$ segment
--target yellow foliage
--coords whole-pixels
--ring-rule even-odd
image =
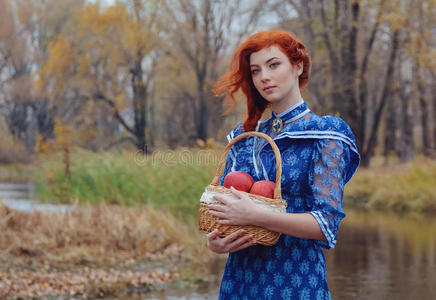
[[[49,154],[53,151],[52,144],[49,140],[44,139],[40,134],[38,134],[36,140],[35,148],[35,152],[41,154]]]
[[[212,138],[208,138],[206,142],[206,144],[208,148],[213,148],[211,149],[217,148],[217,144],[215,140]]]
[[[216,142],[213,138],[209,138],[205,141],[201,139],[197,139],[197,145],[202,149],[216,149],[218,146]]]
[[[62,150],[60,149],[70,148],[72,144],[73,134],[73,127],[70,125],[61,124],[59,120],[55,120],[54,132],[55,134],[54,146],[56,150]]]
[[[70,125],[61,124],[61,122],[56,118],[54,128],[55,138],[54,140],[50,139],[45,139],[39,134],[37,135],[35,148],[35,152],[42,154],[49,154],[55,151],[62,150],[66,148],[71,148],[73,141],[73,127]]]
[[[407,16],[404,15],[397,12],[389,12],[391,13],[387,13],[383,14],[382,19],[383,20],[389,23],[390,26],[392,31],[394,32],[401,28],[401,27],[405,26],[408,20]]]
[[[81,76],[85,76],[88,71],[91,65],[91,60],[89,56],[88,55],[84,55],[79,58],[78,75]]]
[[[74,58],[74,54],[72,48],[71,43],[67,40],[60,38],[59,37],[52,45],[49,49],[50,60],[47,61],[46,67],[46,71],[52,74],[63,75],[60,71],[64,70],[64,73],[72,67],[72,63]]]
[[[85,134],[87,125],[89,131],[95,120],[103,115],[95,115],[95,109],[88,106],[94,102],[99,106],[105,106],[104,102],[109,102],[107,107],[121,111],[132,106],[133,99],[131,91],[134,82],[140,85],[147,85],[146,81],[150,76],[153,67],[149,67],[152,61],[148,56],[155,47],[155,41],[157,34],[153,31],[155,27],[148,16],[153,13],[147,10],[150,6],[149,2],[140,5],[142,10],[136,15],[128,9],[127,4],[120,1],[108,7],[103,6],[98,3],[86,4],[78,10],[48,47],[48,57],[35,77],[34,84],[51,105],[56,105],[58,101],[71,100],[77,95],[82,99],[90,100],[80,107],[80,114],[73,120],[78,123],[76,141],[80,142],[84,140],[92,139],[95,133]],[[55,129],[56,139],[53,143],[56,148],[67,146],[72,143],[72,128],[64,124],[62,119],[62,124],[58,123]],[[137,81],[132,81],[132,72],[136,67],[138,63],[142,65],[142,73],[135,73]],[[105,101],[96,101],[95,94],[104,95]]]
[[[197,139],[197,144],[200,148],[204,149],[202,148],[206,148],[206,143],[201,139]]]
[[[131,84],[128,80],[131,71],[138,59],[142,60],[153,48],[153,38],[155,34],[151,32],[150,26],[130,15],[125,4],[118,2],[114,5],[104,9],[97,3],[87,5],[76,13],[73,20],[49,47],[49,55],[34,84],[41,89],[50,86],[49,96],[53,97],[65,95],[67,89],[71,87],[80,89],[82,93],[90,95],[96,90],[108,94],[110,98],[116,102],[118,110],[126,107],[129,98],[126,94],[126,84]]]

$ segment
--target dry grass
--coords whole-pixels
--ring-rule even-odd
[[[32,155],[27,151],[25,146],[19,141],[13,137],[7,132],[0,132],[0,164],[13,164],[22,163],[26,164],[30,163],[33,159]]]
[[[401,212],[409,211],[422,212],[436,212],[436,197],[434,191],[436,184],[436,161],[427,158],[419,157],[413,161],[403,164],[392,163],[384,164],[379,164],[368,169],[360,168],[345,189],[344,202],[356,206]]]
[[[209,272],[209,264],[205,263],[217,259],[204,245],[204,235],[195,228],[188,226],[170,214],[147,207],[135,208],[101,205],[76,208],[66,214],[58,213],[36,212],[32,214],[14,210],[0,203],[0,298],[55,296],[73,295],[85,299],[103,294],[116,296],[140,291],[145,292],[149,290],[149,286],[158,285],[176,280],[195,282]]]
[[[122,256],[142,255],[150,257],[170,251],[175,256],[186,259],[194,259],[207,256],[207,251],[201,246],[203,237],[195,229],[187,227],[169,214],[149,208],[131,208],[110,206],[102,204],[96,207],[87,207],[76,209],[64,214],[57,214],[42,212],[28,213],[12,210],[0,204],[0,254],[11,256],[26,256],[38,259],[54,261],[67,261],[79,259],[89,256],[103,258],[111,257],[118,254]]]

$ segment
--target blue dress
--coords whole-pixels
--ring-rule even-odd
[[[280,150],[282,158],[282,197],[287,203],[287,213],[310,213],[315,217],[327,240],[326,241],[298,238],[283,234],[274,246],[255,245],[229,255],[222,279],[219,299],[299,299],[304,300],[315,299],[319,300],[331,299],[326,279],[326,266],[322,248],[330,249],[335,246],[339,223],[345,216],[342,206],[342,201],[344,186],[351,178],[358,166],[360,160],[353,135],[348,125],[341,118],[330,116],[321,117],[309,110],[305,102],[301,101],[286,111],[267,120],[259,121],[256,130],[272,137]],[[248,137],[237,142],[229,151],[221,184],[226,174],[232,171],[242,171],[251,175],[255,181],[262,180],[275,181],[276,164],[271,146],[263,139],[256,137]],[[272,129],[272,122],[277,116],[283,121],[284,128],[276,137]],[[227,135],[229,141],[244,132],[241,123]]]

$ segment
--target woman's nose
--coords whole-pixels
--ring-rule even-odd
[[[268,71],[265,70],[261,72],[261,81],[264,82],[268,82],[270,79],[270,75]]]

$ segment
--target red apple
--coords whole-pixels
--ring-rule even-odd
[[[260,181],[258,181],[253,184],[249,192],[252,194],[254,194],[266,197],[272,199],[274,196],[275,182],[264,180]]]
[[[240,171],[235,171],[226,175],[223,185],[224,187],[229,188],[232,186],[236,189],[241,191],[248,192],[253,184],[254,181],[252,177],[248,174],[244,172]]]

